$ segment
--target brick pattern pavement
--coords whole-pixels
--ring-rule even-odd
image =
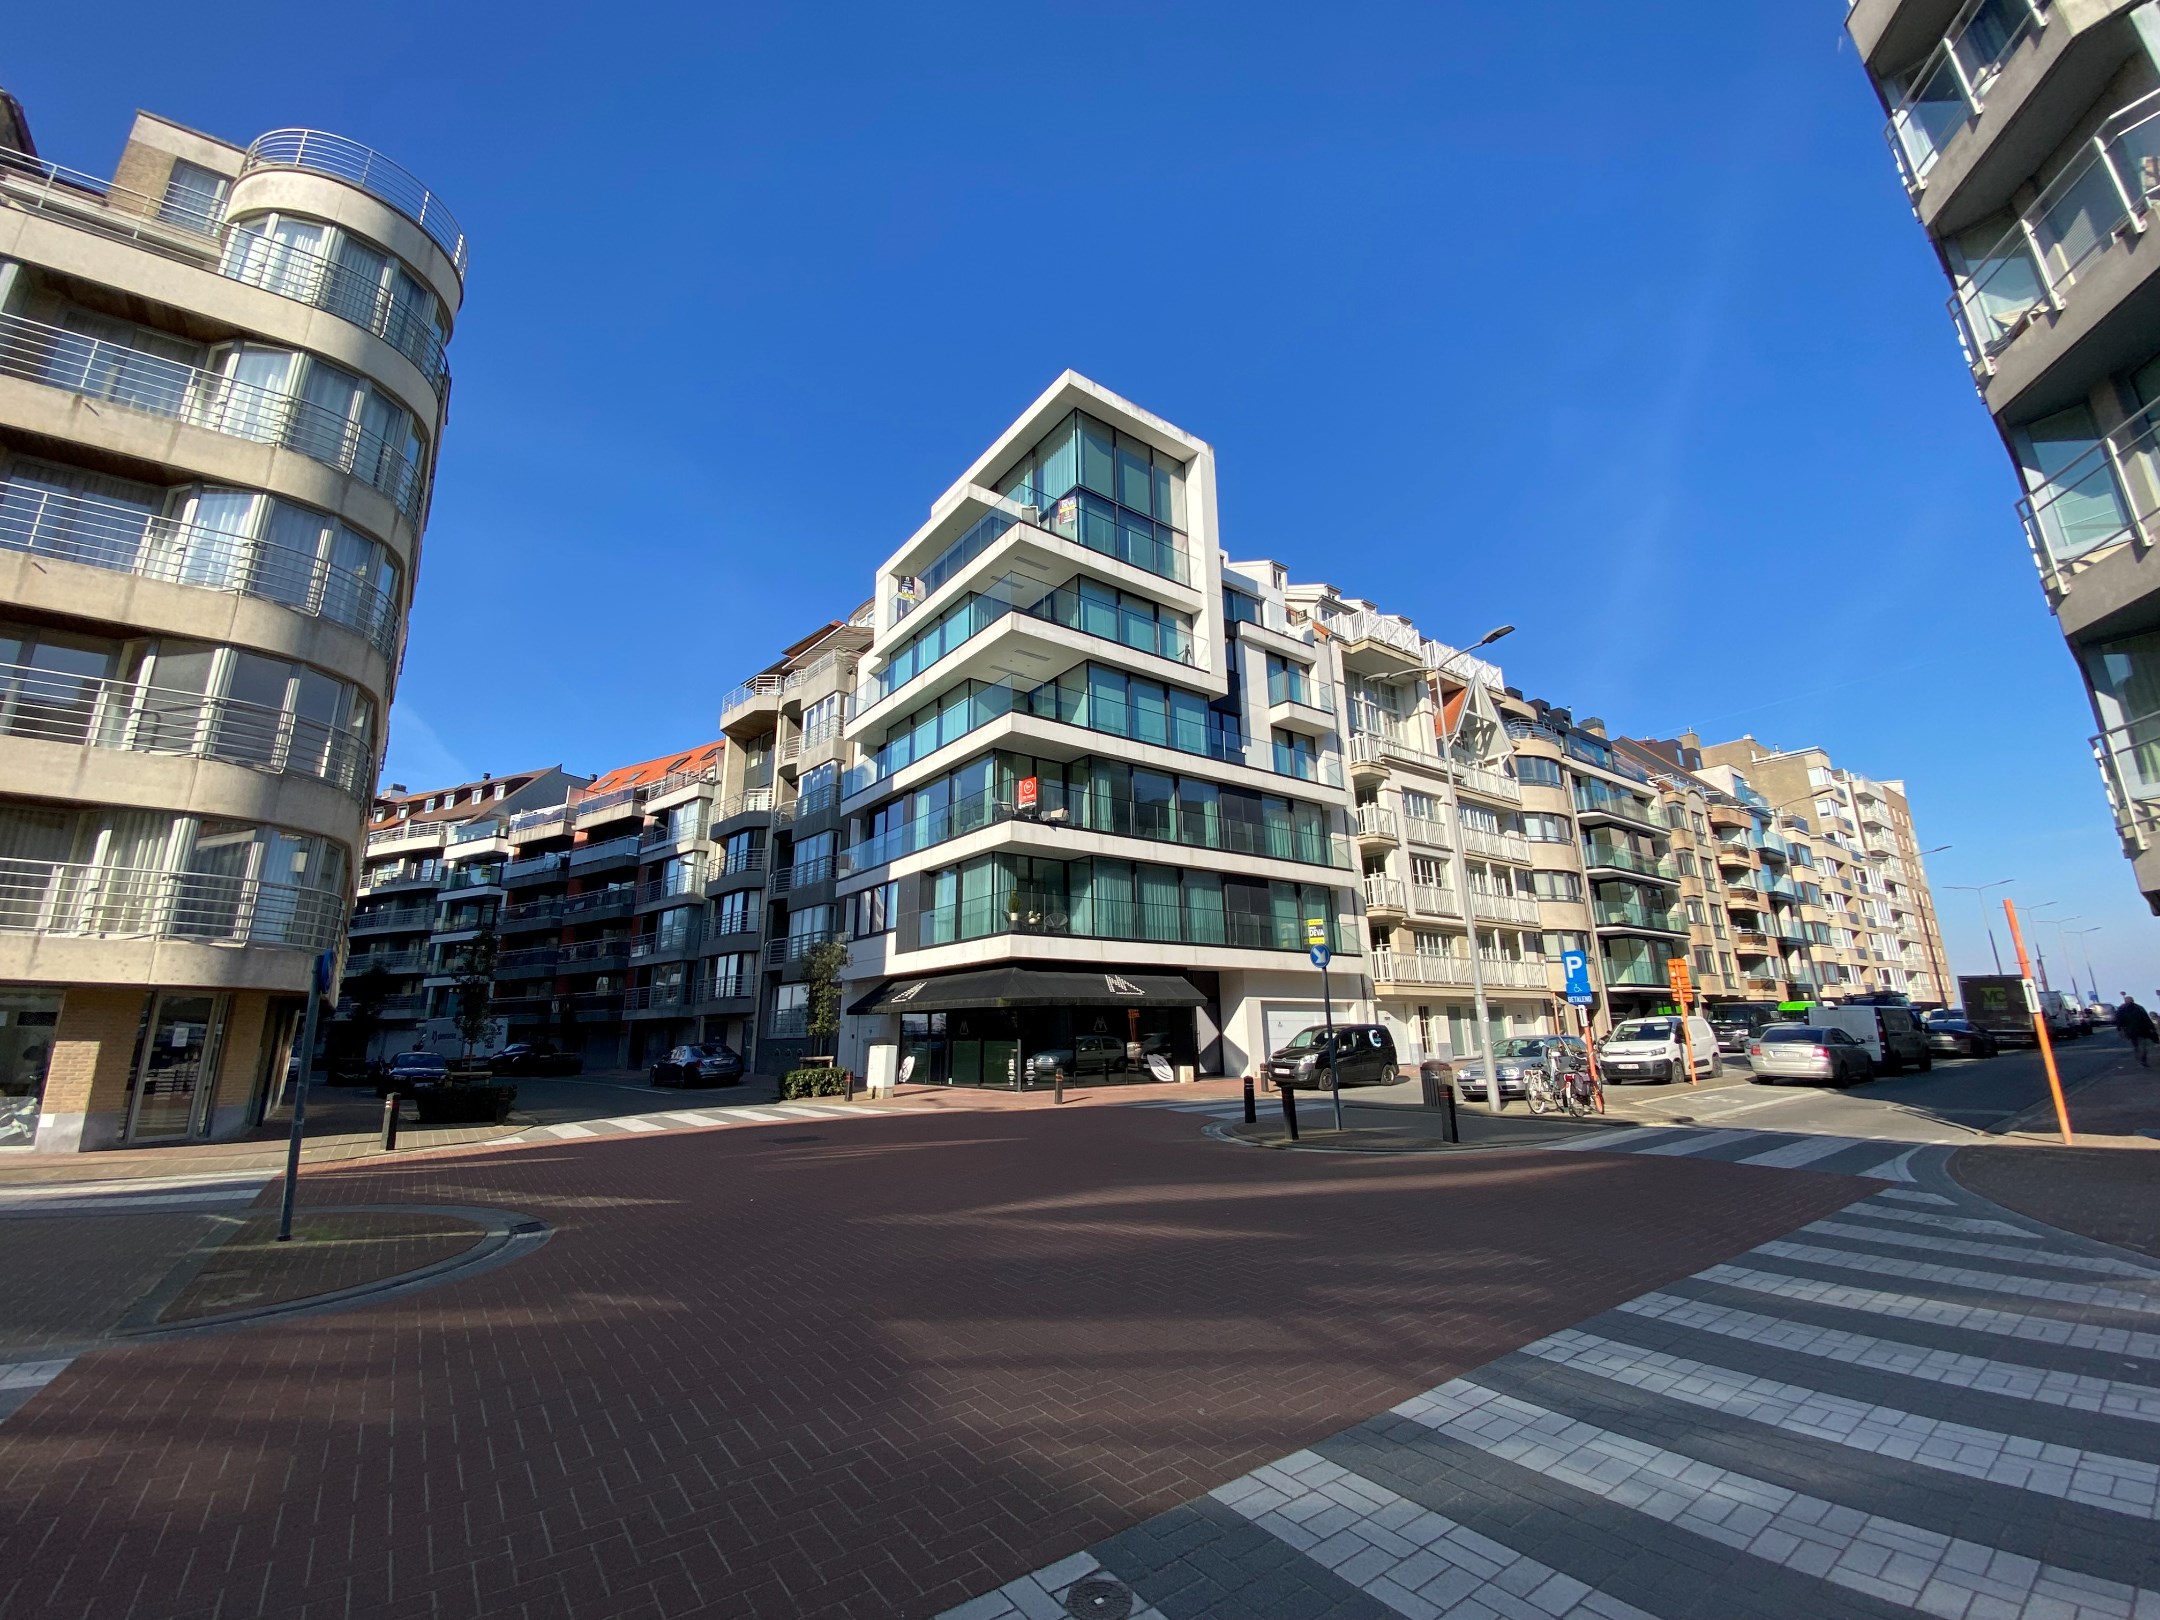
[[[7,1620],[396,1620],[929,1615],[1107,1538],[1494,1357],[1844,1206],[1871,1184],[1708,1162],[1529,1152],[1410,1160],[1265,1153],[1208,1142],[1181,1112],[1120,1108],[983,1110],[564,1142],[309,1172],[308,1202],[511,1206],[550,1221],[555,1236],[521,1263],[351,1312],[84,1356],[0,1430],[0,1616]],[[1288,1568],[1295,1552],[1243,1519],[1206,1528]]]
[[[1959,1620],[2150,1620],[2160,1607],[2160,1335],[2123,1324],[2160,1325],[2160,1269],[1985,1205],[1924,1162],[1918,1186],[1887,1187],[1805,1232],[1837,1239],[1837,1250],[1777,1240],[1523,1347],[1074,1556],[1123,1580],[1118,1600],[1181,1620],[1384,1614],[1419,1620],[1627,1620],[1644,1615],[1750,1620],[1925,1614]],[[1867,1286],[1879,1266],[1929,1236],[1952,1252],[1986,1258],[2012,1275],[1928,1267],[1916,1293]],[[1018,1620],[1044,1613],[1024,1577],[950,1610],[945,1620]],[[1272,1560],[1213,1528],[1231,1515],[1275,1540]],[[2026,1301],[2012,1309],[1968,1305],[1992,1291]]]
[[[472,1248],[485,1232],[477,1224],[440,1215],[402,1212],[296,1212],[292,1242],[277,1242],[278,1215],[258,1213],[237,1224],[156,1319],[163,1325],[348,1289],[447,1260]]]

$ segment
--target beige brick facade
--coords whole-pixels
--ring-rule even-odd
[[[55,1031],[36,1143],[37,1150],[69,1152],[117,1144],[124,1131],[130,1071],[148,996],[141,988],[76,986],[67,989]]]

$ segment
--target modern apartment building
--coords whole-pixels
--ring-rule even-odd
[[[1240,1073],[1321,1011],[1321,975],[1306,958],[1309,924],[1337,953],[1330,977],[1340,1019],[1370,1015],[1366,927],[1345,825],[1340,723],[1316,701],[1335,670],[1312,626],[1276,628],[1260,599],[1224,571],[1212,451],[1201,439],[1068,372],[978,457],[878,571],[840,774],[841,866],[832,919],[851,941],[841,1059],[866,1073],[896,1053],[914,1078],[1003,1083],[1033,1053],[1062,1052],[1074,1068],[1151,1056],[1179,1068]]]
[[[1902,781],[1879,781],[1839,768],[1822,749],[1776,750],[1749,736],[1727,743],[1703,746],[1690,734],[1673,745],[1683,758],[1696,759],[1702,777],[1725,787],[1756,813],[1768,902],[1763,913],[1787,957],[1787,978],[1801,959],[1794,947],[1804,947],[1822,972],[1817,982],[1826,997],[1884,991],[1908,994],[1915,1002],[1948,1004],[1955,994],[1923,859]]]
[[[1846,24],[1888,116],[1887,135],[1915,214],[1936,249],[1952,290],[1948,308],[1976,386],[2000,433],[2020,483],[2018,509],[2049,602],[2084,679],[2099,727],[2093,742],[2124,847],[2149,904],[2160,913],[2160,570],[2152,555],[2160,497],[2160,255],[2150,231],[2160,190],[2160,11],[2132,0],[1854,0]]]
[[[470,940],[481,926],[497,923],[504,894],[505,822],[538,808],[557,807],[583,780],[556,767],[469,782],[417,794],[397,786],[375,800],[365,840],[339,1001],[323,1038],[330,1050],[373,1059],[416,1046],[442,1046],[453,1014],[449,991],[455,980],[455,947]],[[374,1003],[381,992],[370,1026],[355,1029],[356,997]]]
[[[446,343],[461,300],[466,242],[439,199],[380,153],[320,131],[277,130],[243,147],[138,113],[111,180],[57,166],[38,155],[19,105],[0,94],[0,636],[6,640],[0,699],[0,1141],[59,1151],[226,1136],[256,1122],[283,1070],[316,953],[340,941],[367,819],[446,412]]]

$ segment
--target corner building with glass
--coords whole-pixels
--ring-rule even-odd
[[[1347,827],[1341,740],[1332,716],[1278,721],[1276,692],[1336,690],[1331,648],[1295,638],[1245,634],[1252,616],[1227,613],[1212,451],[1204,442],[1068,371],[934,504],[930,518],[880,569],[847,734],[853,763],[842,778],[836,912],[850,945],[839,1058],[863,1074],[897,1058],[912,1080],[1007,1085],[1044,1052],[1075,1074],[1144,1077],[1159,1059],[1174,1071],[1239,1074],[1322,1012],[1321,976],[1307,958],[1307,923],[1317,918],[1335,954],[1330,976],[1338,1020],[1370,1018],[1370,986]]]
[[[66,1151],[234,1136],[257,1123],[283,1076],[316,952],[339,945],[383,742],[448,392],[445,347],[462,292],[465,240],[438,198],[379,153],[319,131],[279,130],[241,148],[141,113],[110,180],[61,167],[39,156],[20,106],[0,91],[0,1144]]]

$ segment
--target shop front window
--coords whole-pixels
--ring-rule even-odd
[[[58,992],[0,988],[0,1146],[24,1146],[34,1142],[61,998]]]
[[[137,1058],[127,1137],[134,1142],[184,1139],[202,1135],[206,1129],[225,1012],[225,998],[217,996],[160,994],[145,1022]]]

